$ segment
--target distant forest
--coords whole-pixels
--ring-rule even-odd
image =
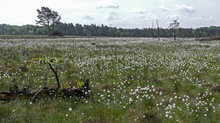
[[[173,37],[173,31],[172,29],[164,28],[149,28],[137,29],[139,28],[131,29],[125,29],[121,28],[111,27],[104,25],[97,25],[93,24],[89,25],[74,24],[70,23],[61,23],[57,25],[57,29],[58,35],[83,36],[94,36],[125,37]],[[19,26],[10,25],[4,24],[0,24],[0,35],[47,35],[48,31],[46,27],[44,26],[27,25]],[[220,34],[220,26],[212,26],[210,27],[203,27],[195,29],[191,28],[178,28],[176,33],[177,37],[206,37],[219,36]]]

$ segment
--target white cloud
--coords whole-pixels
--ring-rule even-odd
[[[109,12],[106,17],[105,20],[110,21],[115,20],[117,15],[117,13],[113,12]]]
[[[154,15],[156,14],[149,13],[146,9],[136,8],[138,7],[134,8],[129,12],[133,15],[130,16],[134,19],[141,20],[143,19],[148,20],[154,20],[158,19],[158,16]]]
[[[87,13],[83,15],[82,18],[82,19],[89,20],[94,20],[94,17],[89,15]]]
[[[118,9],[120,7],[118,3],[115,1],[114,2],[108,1],[104,1],[102,2],[99,4],[98,4],[96,8],[98,9],[101,8],[109,8]]]
[[[160,8],[164,11],[178,11],[191,12],[195,12],[195,8],[191,6],[188,6],[184,4],[179,4],[175,5],[175,7],[168,7],[164,5],[160,5],[159,8]]]
[[[160,8],[164,11],[165,11],[174,10],[170,8],[169,8],[164,5],[160,5],[159,8]]]
[[[137,8],[133,8],[130,12],[130,13],[137,14],[144,14],[148,13],[148,11],[144,9],[139,8],[135,7]]]
[[[184,4],[180,4],[182,5],[176,5],[176,9],[179,10],[187,12],[195,12],[195,8],[191,6],[188,6]]]

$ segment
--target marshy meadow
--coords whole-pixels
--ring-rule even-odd
[[[56,78],[48,65],[44,61],[53,61],[52,65],[57,72],[61,84],[61,88],[74,87],[81,87],[86,79],[89,79],[91,91],[89,97],[83,98],[73,96],[67,97],[45,97],[33,102],[28,98],[22,97],[9,100],[1,100],[0,105],[0,122],[5,123],[81,123],[138,123],[145,122],[150,123],[189,122],[208,122],[217,123],[220,119],[220,40],[210,41],[195,41],[194,39],[180,38],[175,41],[169,38],[162,38],[158,40],[154,38],[102,38],[59,38],[51,39],[47,38],[15,39],[0,39],[0,91],[8,91],[13,88],[13,81],[16,80],[16,84],[21,88],[25,88],[31,90],[38,90],[44,87],[46,82],[48,87],[56,87]]]

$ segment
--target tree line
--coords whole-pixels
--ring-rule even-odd
[[[131,29],[127,29],[112,27],[107,26],[102,24],[103,25],[97,25],[93,24],[89,25],[76,24],[68,23],[60,23],[56,27],[60,30],[57,31],[57,35],[64,36],[62,35],[79,36],[94,36],[125,37],[156,37],[154,38],[161,37],[173,37],[173,30],[168,28],[160,28],[160,32],[158,36],[158,29],[156,28],[149,28],[137,29],[139,28]],[[30,25],[16,26],[14,25],[0,24],[0,35],[48,35],[48,31],[47,27],[43,26]],[[177,37],[207,37],[216,36],[220,35],[220,26],[212,26],[210,27],[203,27],[195,29],[189,28],[177,28],[176,33]]]

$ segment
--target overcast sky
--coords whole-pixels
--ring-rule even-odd
[[[66,23],[70,23],[91,24],[96,24],[98,25],[103,24],[105,25],[123,28],[137,28],[156,27],[156,20],[158,20],[160,27],[167,28],[170,22],[174,19],[178,19],[181,27],[193,28],[209,26],[220,26],[220,0],[0,0],[0,25],[1,23],[16,25],[35,24],[35,20],[37,19],[37,13],[36,9],[40,9],[42,6],[46,6],[58,12],[62,17],[61,21]]]

